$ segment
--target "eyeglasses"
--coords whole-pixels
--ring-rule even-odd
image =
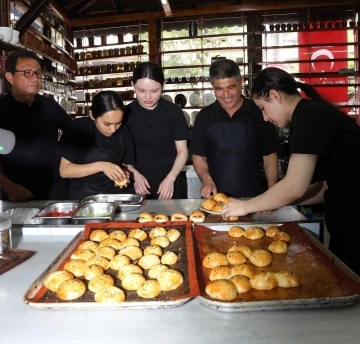
[[[30,78],[34,76],[35,73],[37,77],[37,78],[41,78],[43,74],[43,72],[41,71],[34,71],[30,70],[18,71],[16,70],[15,72],[23,73],[26,78]]]

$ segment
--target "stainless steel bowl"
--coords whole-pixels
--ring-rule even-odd
[[[103,222],[112,221],[116,207],[115,203],[105,202],[93,202],[91,203],[86,203],[80,204],[75,213],[73,214],[72,219],[77,221],[80,225],[82,223],[97,222]]]
[[[40,219],[42,224],[51,224],[55,225],[68,224],[72,223],[72,216],[78,207],[79,203],[70,203],[63,202],[59,203],[50,203],[35,216],[34,219]],[[56,212],[64,212],[68,215],[55,216],[51,214]]]
[[[116,207],[116,211],[127,212],[133,211],[139,209],[142,205],[144,201],[144,196],[139,195],[135,194],[100,194],[96,195],[88,196],[80,200],[80,203],[104,202],[108,202],[112,203],[115,202]]]

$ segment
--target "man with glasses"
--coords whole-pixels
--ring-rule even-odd
[[[70,125],[71,119],[58,103],[53,99],[38,94],[42,83],[41,61],[36,54],[30,51],[19,51],[8,56],[5,65],[6,72],[5,76],[11,87],[11,91],[0,99],[0,128],[12,131],[16,137],[16,143],[14,149],[8,155],[0,155],[0,164],[2,168],[0,175],[0,187],[2,191],[2,198],[16,202],[31,200],[63,199],[67,194],[66,182],[59,177],[59,158],[53,154],[58,141],[58,129],[64,130]]]

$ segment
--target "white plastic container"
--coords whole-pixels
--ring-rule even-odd
[[[12,248],[11,231],[11,221],[8,219],[4,218],[0,218],[0,254],[9,254]]]

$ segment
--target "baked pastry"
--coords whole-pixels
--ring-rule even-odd
[[[111,259],[109,263],[109,268],[116,270],[119,270],[122,266],[127,265],[131,263],[130,257],[126,256],[128,255],[118,254]]]
[[[100,256],[94,256],[87,261],[87,265],[97,265],[101,266],[104,270],[107,270],[109,266],[109,260],[104,257]]]
[[[227,252],[226,256],[228,260],[229,264],[233,265],[242,264],[246,262],[246,257],[242,252],[238,251]]]
[[[114,281],[112,277],[110,275],[106,274],[100,274],[102,275],[95,276],[88,284],[88,289],[93,292],[95,293],[101,289],[106,286],[112,286],[114,285]]]
[[[160,223],[161,223],[169,221],[169,217],[167,215],[163,214],[157,214],[156,216],[155,214],[154,221]]]
[[[221,279],[223,280],[218,280],[210,282],[206,287],[205,290],[206,294],[210,296],[211,298],[223,301],[229,301],[233,300],[238,297],[237,296],[237,289],[234,283],[229,280]]]
[[[216,193],[213,197],[214,200],[221,206],[222,206],[228,203],[228,197],[223,193]]]
[[[54,292],[57,292],[59,286],[65,281],[74,278],[73,274],[68,271],[62,270],[58,270],[60,271],[55,271],[47,275],[47,276],[44,281],[44,286],[50,290]]]
[[[170,240],[164,235],[162,236],[158,236],[152,239],[151,240],[151,245],[157,245],[162,247],[163,248],[164,248],[170,245]]]
[[[142,274],[138,273],[130,273],[124,277],[121,284],[123,289],[130,290],[137,290],[141,284],[145,282],[146,280],[144,276]]]
[[[106,238],[99,243],[99,247],[102,247],[107,246],[111,247],[115,250],[119,250],[121,246],[121,242],[118,240],[114,238]]]
[[[155,264],[157,265],[153,265],[148,271],[148,276],[151,278],[157,279],[157,278],[162,271],[167,269],[169,268],[165,265],[161,264]]]
[[[301,283],[301,279],[299,275],[293,272],[285,270],[283,270],[275,272],[275,276],[277,280],[278,284],[279,287],[286,288],[298,287]]]
[[[277,226],[271,226],[267,228],[265,232],[266,236],[270,237],[274,237],[275,234],[280,231],[280,228]]]
[[[60,299],[65,300],[73,300],[78,298],[85,294],[86,290],[86,286],[85,285],[81,280],[77,279],[69,279],[60,284],[57,291],[57,295]]]
[[[162,255],[162,248],[158,245],[150,245],[146,247],[145,246],[144,253],[145,254],[155,254],[159,256],[160,258]]]
[[[171,251],[166,251],[161,257],[161,264],[169,265],[173,265],[178,261],[178,257],[177,254]]]
[[[222,265],[229,265],[228,259],[227,259],[226,255],[218,252],[213,252],[206,255],[203,260],[203,266],[207,268],[213,268]]]
[[[176,241],[181,235],[181,232],[179,230],[172,228],[170,229],[169,229],[165,235],[170,241],[171,243]]]
[[[132,246],[127,246],[123,248],[119,251],[119,254],[127,256],[132,260],[135,260],[140,258],[143,254],[142,250],[140,247],[134,246],[130,245]]]
[[[145,254],[139,259],[138,264],[141,268],[148,270],[149,269],[154,265],[160,264],[160,259],[158,255],[154,254]]]
[[[99,275],[104,274],[104,270],[101,266],[94,264],[88,266],[87,267],[84,271],[84,276],[86,280],[90,280]]]
[[[189,219],[191,219],[189,220],[195,223],[203,223],[205,220],[205,215],[202,211],[198,210],[191,212]]]
[[[179,271],[171,269],[166,269],[168,270],[164,270],[159,274],[157,279],[160,285],[162,291],[168,291],[176,289],[182,285],[183,283],[183,277]]]
[[[222,207],[220,204],[216,204],[212,209],[211,211],[213,211],[211,212],[221,213]]]
[[[240,218],[237,216],[230,216],[229,218],[228,216],[228,221],[236,221]]]
[[[75,277],[79,277],[83,276],[85,270],[87,266],[85,260],[75,259],[77,260],[71,260],[69,261],[65,264],[63,269],[66,271],[71,272]]]
[[[228,232],[229,236],[234,237],[242,237],[244,235],[245,231],[245,229],[239,226],[232,226],[229,230]]]
[[[238,251],[242,253],[248,258],[249,258],[252,252],[251,248],[248,246],[240,244],[236,244],[232,246],[228,249],[228,252]]]
[[[266,250],[261,249],[257,249],[253,251],[252,252],[249,258],[250,262],[255,265],[259,267],[262,267],[270,265],[272,261],[272,257],[271,253]]]
[[[231,275],[234,276],[241,275],[245,276],[249,278],[252,277],[255,272],[252,266],[249,265],[245,263],[237,265],[235,265],[231,266]]]
[[[248,292],[249,291],[252,289],[252,286],[249,278],[243,275],[237,275],[230,278],[230,281],[234,283],[239,294]]]
[[[202,207],[207,210],[212,211],[212,210],[217,203],[214,199],[205,199],[202,203]]]
[[[142,241],[146,239],[147,238],[147,234],[144,230],[139,228],[135,228],[130,231],[128,235],[129,238],[134,238],[140,241]]]
[[[115,180],[114,182],[115,186],[117,186],[121,188],[123,188],[123,187],[128,185],[129,184],[129,180],[127,179],[123,179],[119,180]]]
[[[250,227],[246,229],[244,235],[247,239],[253,240],[257,240],[263,237],[264,236],[264,232],[262,228],[260,227]]]
[[[125,265],[119,269],[117,277],[121,280],[127,275],[131,273],[138,273],[142,274],[143,272],[141,268],[137,265],[133,264],[128,264],[130,265]]]
[[[88,249],[78,249],[78,250],[72,253],[71,255],[71,259],[75,260],[76,259],[84,260],[87,261],[91,258],[95,256],[95,253],[92,251]]]
[[[278,283],[275,274],[272,272],[266,271],[262,271],[260,272],[255,274],[250,278],[250,282],[253,288],[259,290],[270,290],[275,289],[278,285]]]
[[[121,242],[127,238],[126,234],[122,231],[120,230],[116,230],[111,232],[110,232],[108,236],[108,238],[112,238],[116,239]]]
[[[106,259],[110,260],[114,257],[116,253],[114,248],[109,246],[103,246],[105,247],[100,247],[96,250],[95,254],[98,256],[105,257]]]
[[[120,250],[127,246],[135,246],[140,247],[140,244],[138,240],[134,238],[129,238],[129,237],[127,238],[120,243],[120,247],[119,250]]]
[[[171,215],[171,221],[186,221],[188,220],[187,216],[181,213],[175,213]]]
[[[223,279],[229,279],[232,275],[231,271],[231,267],[227,265],[222,265],[214,268],[210,271],[209,276],[210,281],[218,280]]]
[[[106,286],[98,291],[97,293],[96,291],[94,298],[96,302],[112,302],[110,303],[119,302],[124,302],[125,300],[125,295],[123,291],[119,288],[114,286]]]
[[[148,299],[157,297],[161,292],[161,288],[160,283],[156,280],[148,280],[144,282],[138,287],[137,292],[138,296]]]
[[[149,232],[149,236],[151,240],[152,239],[158,236],[162,236],[166,235],[167,231],[164,227],[155,227]]]
[[[98,244],[96,242],[88,240],[89,241],[85,241],[81,243],[78,247],[78,249],[87,249],[91,251],[95,252],[98,247]]]
[[[139,215],[138,223],[139,222],[141,223],[154,221],[154,219],[153,215],[147,212],[144,212]]]
[[[282,254],[287,252],[287,246],[286,242],[285,242],[281,240],[273,240],[275,241],[271,242],[268,248],[268,250],[274,253],[278,254]]]
[[[285,232],[281,231],[280,231],[276,233],[273,238],[275,240],[281,240],[286,242],[290,242],[291,240],[291,238],[289,234]]]
[[[109,237],[106,231],[101,229],[94,229],[90,234],[90,240],[94,241],[99,242]]]

